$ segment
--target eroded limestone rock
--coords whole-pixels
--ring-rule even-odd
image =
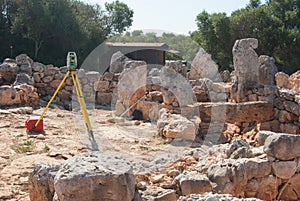
[[[60,201],[68,201],[97,200],[114,200],[133,201],[135,190],[135,177],[133,174],[132,168],[128,160],[121,156],[115,156],[98,152],[90,152],[81,154],[69,159],[65,162],[57,173],[54,180],[54,186],[57,196]]]
[[[206,53],[206,51],[202,48],[200,48],[200,49],[196,55],[192,63],[191,70],[189,75],[189,79],[194,80],[196,80],[200,78],[208,78],[214,81],[220,81],[221,79],[221,77],[218,72],[218,68],[217,64],[213,61],[210,54]]]

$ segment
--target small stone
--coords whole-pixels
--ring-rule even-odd
[[[136,186],[138,189],[145,189],[147,185],[148,184],[144,181],[140,181],[142,182],[138,182]]]
[[[167,172],[167,175],[171,177],[174,177],[179,175],[180,173],[180,171],[176,170],[171,170]]]
[[[37,135],[36,139],[43,140],[47,139],[46,138],[45,135],[41,134]]]
[[[163,174],[159,174],[161,175],[156,175],[152,177],[150,177],[150,181],[153,183],[158,183],[162,181],[165,175]]]

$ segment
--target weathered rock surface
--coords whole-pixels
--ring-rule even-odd
[[[124,69],[125,62],[129,60],[122,52],[119,51],[117,52],[112,55],[110,65],[109,72],[114,73],[121,73]]]
[[[279,88],[286,88],[288,87],[288,83],[289,75],[285,74],[287,73],[281,72],[277,72],[275,76],[276,84]]]
[[[272,164],[272,167],[274,174],[278,177],[282,179],[289,179],[296,173],[297,169],[297,163],[294,161],[281,161],[277,162],[273,162]]]
[[[59,163],[47,164],[40,163],[35,165],[33,172],[29,175],[29,180],[28,178],[29,184],[29,190],[30,200],[35,201],[33,200],[44,201],[52,201],[55,192],[54,191],[54,178],[57,172],[61,166]]]
[[[240,198],[242,199],[234,198],[232,195],[228,194],[220,194],[206,193],[201,195],[199,194],[194,194],[187,196],[180,196],[178,200],[179,201],[260,201],[260,199],[252,198]]]
[[[259,65],[259,84],[264,85],[274,85],[275,83],[275,75],[278,71],[276,66],[275,63],[275,59],[271,57],[265,55],[261,55],[258,59]]]
[[[166,189],[159,187],[153,186],[149,186],[144,190],[139,190],[139,192],[141,196],[141,200],[153,201],[175,201],[177,200],[177,196],[175,191],[170,189]]]
[[[7,85],[5,85],[0,87],[0,106],[18,105],[21,104],[21,97],[20,95],[15,88]]]
[[[209,180],[206,175],[202,175],[198,173],[194,172],[184,172],[184,173],[176,177],[175,180],[177,180],[179,184],[179,186],[181,190],[182,195],[199,194],[205,193],[206,192],[210,192],[212,191],[212,187]]]
[[[232,89],[232,99],[237,102],[242,102],[243,99],[247,90],[257,87],[259,82],[259,69],[258,56],[254,50],[258,47],[258,40],[254,38],[249,38],[245,39],[237,40],[234,45],[232,50],[233,56],[233,60],[235,72],[236,81]]]
[[[14,69],[11,65],[7,63],[2,63],[4,64],[0,64],[0,77],[2,81],[1,80],[0,84],[11,84],[13,83],[15,79],[17,74],[16,73],[16,69]]]
[[[218,72],[218,68],[217,64],[213,61],[210,54],[206,53],[206,51],[202,48],[200,48],[192,63],[191,70],[189,75],[189,79],[194,80],[201,78],[208,78],[214,81],[220,81],[221,79],[221,77]]]
[[[291,75],[288,80],[288,88],[292,90],[300,92],[300,70],[298,70],[298,71]]]
[[[300,148],[299,150],[300,142],[300,135],[276,134],[278,135],[272,135],[268,137],[265,141],[264,147],[264,151],[269,155],[278,159],[281,160],[285,161],[300,157]]]
[[[172,139],[176,138],[178,140],[188,140],[193,141],[195,137],[197,129],[193,122],[190,121],[186,118],[180,115],[174,114],[170,114],[166,109],[162,109],[161,111],[160,109],[160,118],[157,123],[158,131],[161,135],[167,138],[172,138]]]
[[[99,152],[89,152],[81,154],[69,159],[65,162],[57,173],[54,180],[54,186],[57,196],[60,201],[65,201],[70,200],[74,201],[91,200],[119,200],[130,201],[134,198],[135,186],[135,180],[130,163],[123,156],[112,156],[108,154],[103,154]]]

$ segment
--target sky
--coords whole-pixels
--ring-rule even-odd
[[[153,30],[161,30],[161,32],[172,32],[176,34],[183,34],[187,35],[189,31],[193,31],[197,29],[195,20],[197,15],[205,9],[208,13],[221,12],[225,12],[229,16],[231,12],[244,7],[249,3],[249,0],[119,0],[125,3],[134,11],[133,22],[132,26],[130,27],[129,31],[138,30],[150,31]],[[90,4],[98,4],[104,6],[104,2],[111,2],[114,0],[81,0]]]

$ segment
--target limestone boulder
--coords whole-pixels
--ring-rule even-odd
[[[231,181],[233,173],[232,170],[232,163],[235,161],[233,160],[224,160],[212,165],[208,169],[208,178],[213,182],[217,184],[212,189],[216,192],[228,193],[231,192],[231,194],[234,190],[234,187],[232,181]]]
[[[95,71],[90,71],[86,73],[86,75],[88,79],[89,83],[94,83],[100,79],[100,73]]]
[[[15,69],[11,67],[12,66],[6,63],[2,63],[4,64],[0,64],[0,76],[2,80],[3,78],[3,81],[1,82],[8,84],[12,84],[15,80],[17,73],[16,75],[16,71]]]
[[[285,74],[287,73],[281,72],[277,72],[275,76],[276,84],[279,88],[286,88],[288,87],[288,83],[289,75]]]
[[[191,67],[191,69],[189,75],[189,79],[192,80],[196,80],[200,78],[208,78],[214,81],[221,81],[221,77],[218,72],[218,67],[216,63],[212,60],[211,55],[206,52],[203,48],[200,48],[192,62]]]
[[[111,105],[112,97],[112,93],[101,92],[97,92],[96,95],[96,103],[100,105],[105,105],[109,106]]]
[[[300,70],[298,70],[298,71],[291,75],[288,80],[288,88],[292,90],[297,91],[299,92],[300,90]]]
[[[23,65],[30,65],[34,62],[33,61],[30,57],[25,54],[21,54],[19,55],[15,58],[16,62],[16,64],[20,66]]]
[[[245,96],[245,93],[250,89],[256,88],[259,83],[259,69],[258,56],[254,49],[258,48],[258,40],[254,38],[248,38],[246,39],[237,40],[234,45],[232,50],[235,75],[235,83],[232,89],[232,99],[237,102],[242,102]]]
[[[23,105],[27,105],[34,106],[38,105],[39,100],[39,96],[37,92],[37,90],[34,86],[26,84],[22,84],[20,85],[14,86],[14,87],[17,91],[20,96],[21,100],[21,102]]]
[[[267,55],[262,55],[258,57],[259,67],[259,84],[264,85],[274,85],[275,83],[275,75],[278,71],[278,70],[275,64],[275,60],[273,57],[265,56]]]
[[[128,160],[121,156],[116,156],[109,154],[104,154],[100,152],[89,152],[80,154],[69,159],[65,162],[57,173],[54,179],[54,186],[57,196],[60,201],[68,201],[97,200],[115,200],[132,201],[135,193],[135,177],[133,173],[132,168]]]
[[[177,200],[177,196],[175,190],[169,189],[165,189],[160,187],[154,186],[146,186],[148,187],[144,190],[139,190],[140,198],[139,200],[156,201],[175,201]]]
[[[143,116],[143,120],[157,120],[159,117],[159,110],[161,109],[161,105],[160,104],[156,102],[146,101],[138,101],[136,108],[137,109],[141,111],[142,111]]]
[[[294,160],[292,161],[280,161],[274,162],[272,163],[272,167],[274,174],[278,177],[282,179],[289,179],[296,173],[297,169],[297,164]]]
[[[52,201],[55,192],[54,191],[54,178],[61,165],[60,163],[47,164],[41,163],[37,163],[39,164],[36,164],[32,173],[30,173],[28,181],[29,183],[29,192],[30,200],[48,201]]]
[[[257,190],[256,197],[263,200],[274,200],[278,194],[278,187],[279,187],[281,183],[281,179],[277,178],[272,175],[269,175],[269,176],[262,178],[259,183],[259,187]],[[263,189],[262,187],[263,185]]]
[[[19,73],[18,75],[17,73],[16,79],[14,83],[15,85],[18,84],[23,84],[34,85],[34,81],[33,77],[32,77],[26,73]]]
[[[209,180],[206,175],[203,175],[196,172],[184,172],[184,173],[176,177],[175,180],[177,180],[179,184],[179,186],[181,190],[182,195],[199,194],[205,193],[206,192],[210,192],[212,191],[212,187]]]
[[[300,148],[299,150],[300,142],[300,135],[279,134],[275,135],[272,135],[267,138],[264,145],[264,149],[265,153],[280,160],[286,161],[289,160],[300,157]]]
[[[167,138],[170,138],[180,140],[188,140],[192,141],[194,140],[197,129],[194,123],[182,116],[177,114],[172,114],[168,113],[164,108],[160,112],[160,117],[158,121],[157,120],[157,125],[159,134]]]
[[[129,60],[128,57],[127,57],[121,52],[119,51],[117,52],[112,55],[109,69],[109,72],[114,73],[120,73],[124,70],[125,66],[124,67],[125,63],[125,62]]]
[[[44,64],[37,62],[33,62],[32,67],[33,72],[40,72],[41,73],[42,71],[43,73],[46,67]]]
[[[171,61],[167,63],[166,66],[168,66],[174,70],[178,73],[182,75],[183,77],[187,77],[187,67],[184,65],[183,65],[181,61]]]
[[[17,90],[13,87],[12,86],[4,85],[5,86],[0,86],[0,106],[4,106],[19,105],[21,104],[21,97]]]
[[[20,72],[27,73],[25,74],[32,75],[32,68],[30,64],[24,64],[19,67]]]

